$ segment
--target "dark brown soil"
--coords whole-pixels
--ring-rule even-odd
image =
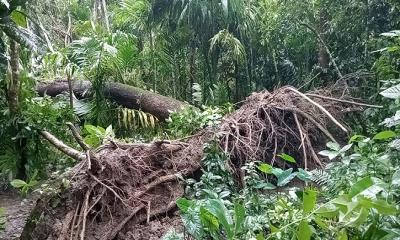
[[[10,192],[0,192],[0,208],[5,208],[5,216],[6,222],[4,230],[0,230],[0,240],[10,240],[19,239],[28,217],[35,204],[35,200],[31,198],[29,199],[25,199],[21,198],[18,194]]]

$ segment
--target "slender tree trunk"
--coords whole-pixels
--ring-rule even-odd
[[[10,114],[13,117],[17,116],[19,111],[20,99],[19,100],[20,95],[21,83],[20,84],[19,58],[20,46],[16,41],[12,40],[10,42],[10,56],[11,78],[10,85],[7,92],[8,96],[8,102]],[[19,152],[16,161],[17,168],[16,177],[19,179],[26,179],[26,171],[25,166],[27,162],[26,150],[27,140],[26,138],[18,138],[15,143],[16,148]],[[18,135],[18,126],[15,124],[13,124],[10,129],[12,135]]]
[[[108,13],[107,9],[106,0],[102,0],[101,2],[101,6],[104,20],[105,25],[108,33],[110,33],[110,25],[108,17]]]
[[[71,74],[68,73],[67,76],[68,86],[69,90],[69,94],[70,108],[73,109],[73,99],[74,101],[73,97],[74,95],[73,93],[72,78]]]
[[[364,56],[366,60],[368,59],[369,55],[368,51],[369,33],[369,24],[368,26],[369,20],[369,0],[365,0],[364,5],[365,3],[365,20],[364,18],[365,24],[365,30],[366,38],[364,50]]]
[[[208,93],[209,87],[212,83],[213,82],[212,77],[212,70],[211,65],[208,54],[208,51],[206,47],[203,47],[203,53],[208,76],[208,83],[207,81],[205,82],[202,90],[203,92],[202,94],[203,98],[203,102],[204,104],[209,94]]]
[[[189,68],[189,72],[190,90],[190,102],[193,102],[193,88],[195,72],[195,66],[196,48],[192,46],[190,48],[190,53]]]
[[[10,60],[11,74],[11,78],[10,85],[8,89],[8,101],[10,113],[13,116],[17,114],[18,113],[19,105],[19,92],[20,88],[19,67],[19,45],[16,41],[12,40],[10,42]]]
[[[67,29],[64,40],[65,47],[67,47],[72,40],[71,33],[72,24],[72,20],[71,15],[69,10],[68,12],[68,20]]]
[[[152,30],[150,30],[150,44],[152,60],[152,71],[153,75],[152,84],[153,91],[156,92],[156,83],[157,75],[155,59],[154,38]]]
[[[329,67],[330,58],[326,48],[323,44],[322,42],[327,42],[326,40],[326,36],[328,29],[328,13],[324,5],[322,4],[323,6],[320,7],[319,14],[319,24],[318,29],[319,33],[318,34],[321,38],[321,40],[319,44],[318,59],[318,63],[321,68],[326,69]]]

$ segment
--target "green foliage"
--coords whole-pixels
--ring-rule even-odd
[[[4,208],[0,208],[0,231],[5,229],[6,220],[4,214],[5,216],[5,210]]]
[[[215,107],[211,107],[203,106],[201,110],[194,107],[188,107],[178,112],[173,112],[167,120],[168,125],[166,130],[170,133],[172,137],[184,137],[192,134],[196,131],[203,128],[208,127],[218,126],[221,121],[223,116],[228,113],[232,111],[232,106],[228,105],[227,106]]]
[[[22,195],[22,196],[26,197],[29,191],[31,191],[38,183],[38,181],[36,180],[38,172],[36,169],[35,171],[28,181],[27,182],[23,180],[19,179],[15,179],[10,182],[11,186],[19,190]]]
[[[95,148],[103,144],[110,139],[113,139],[115,136],[111,125],[109,126],[105,129],[99,126],[95,126],[88,124],[83,126],[85,127],[84,128],[86,133],[84,136],[84,142],[90,146]]]

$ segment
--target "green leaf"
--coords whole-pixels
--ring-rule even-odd
[[[359,142],[358,141],[363,139],[366,137],[362,135],[354,135],[350,138],[349,143],[350,144],[355,142]]]
[[[397,85],[396,85],[385,90],[380,93],[382,96],[390,99],[396,99],[400,98],[400,84],[399,84]]]
[[[361,207],[359,212],[357,213],[355,217],[351,218],[349,222],[345,225],[350,226],[358,227],[362,224],[367,220],[369,214],[369,210],[363,207]]]
[[[322,229],[326,231],[327,230],[329,230],[329,226],[328,225],[325,221],[325,220],[321,218],[317,215],[314,215],[314,222]]]
[[[380,199],[378,200],[374,200],[372,203],[373,208],[375,208],[378,212],[379,214],[386,215],[396,215],[398,211],[397,210],[396,206],[390,204],[384,200]]]
[[[303,213],[306,214],[311,212],[314,208],[316,203],[317,197],[317,191],[316,191],[312,189],[307,189],[303,191]]]
[[[98,129],[94,126],[89,124],[85,125],[84,126],[85,130],[90,134],[92,135],[96,135],[98,133]]]
[[[296,176],[298,176],[296,177],[305,182],[306,182],[311,180],[311,176],[308,172],[301,168],[299,168]]]
[[[338,151],[341,153],[344,153],[350,149],[353,145],[354,144],[349,144],[347,145],[346,145]]]
[[[219,229],[219,223],[217,218],[209,211],[205,208],[204,207],[200,207],[200,219],[202,223],[213,230],[215,230]]]
[[[348,240],[348,238],[347,233],[345,229],[342,229],[342,230],[338,232],[337,239],[338,240]]]
[[[291,156],[287,154],[283,153],[278,155],[276,156],[278,156],[284,160],[291,163],[296,163],[296,160]]]
[[[265,240],[264,234],[261,232],[256,235],[256,240]]]
[[[329,205],[322,207],[318,209],[315,213],[320,216],[327,218],[333,218],[337,216],[338,216],[339,212],[339,208],[333,205]]]
[[[176,202],[176,203],[178,207],[183,213],[187,213],[190,207],[192,207],[194,205],[193,201],[189,200],[185,198],[179,198]]]
[[[10,184],[15,188],[21,188],[27,185],[28,184],[24,181],[19,179],[15,179],[11,181]]]
[[[232,239],[234,234],[232,226],[233,226],[233,222],[228,210],[221,200],[217,199],[211,199],[210,198],[209,203],[206,207],[218,220],[223,226],[226,233],[228,237],[228,239]]]
[[[321,154],[320,155],[328,157],[331,161],[332,160],[338,156],[339,154],[339,152],[337,151],[336,151],[325,150],[321,151],[317,154]]]
[[[271,190],[276,189],[276,186],[269,182],[260,182],[262,183],[257,183],[255,186],[256,189],[258,189]]]
[[[307,221],[303,220],[299,225],[296,236],[298,240],[310,240],[313,232],[310,226]]]
[[[25,14],[22,12],[17,10],[13,10],[10,16],[10,18],[19,26],[25,28],[27,28],[27,20]]]
[[[279,228],[275,227],[273,224],[269,223],[269,226],[271,233],[279,232]]]
[[[263,163],[259,165],[258,168],[260,171],[266,174],[271,174],[272,172],[273,167],[271,165],[264,163]]]
[[[235,228],[235,235],[241,232],[243,228],[244,220],[245,222],[245,209],[243,205],[238,202],[235,202],[234,207]]]
[[[371,178],[369,176],[362,179],[356,183],[352,186],[348,195],[351,199],[352,198],[360,193],[373,185],[374,183]]]
[[[398,170],[393,174],[391,184],[394,185],[400,185],[400,169]]]
[[[392,138],[396,136],[396,133],[392,131],[383,131],[377,134],[372,138],[375,140],[384,140]]]
[[[278,168],[274,168],[272,171],[272,172],[277,178],[277,185],[280,186],[284,186],[290,182],[296,175],[296,173],[292,173],[293,169],[291,168],[284,171],[283,170]]]
[[[334,142],[329,142],[325,145],[330,149],[335,151],[339,151],[340,149],[340,145],[338,143]]]

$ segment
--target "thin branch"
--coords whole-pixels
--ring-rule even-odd
[[[308,97],[306,95],[291,87],[288,87],[287,89],[294,92],[302,97],[306,100],[314,105],[327,115],[333,122],[345,132],[347,133],[348,131],[345,127],[334,118],[329,111],[328,111],[323,107],[319,104]]]
[[[41,131],[40,133],[42,137],[46,139],[48,141],[56,148],[68,156],[78,161],[85,161],[86,159],[86,155],[83,153],[73,148],[68,146],[63,142],[50,133],[46,131]]]
[[[86,143],[85,144],[83,139],[82,137],[79,133],[75,126],[70,122],[67,122],[66,124],[70,129],[75,139],[82,148],[82,149],[86,151],[89,150],[90,150],[90,148]]]
[[[338,102],[347,103],[349,104],[363,106],[373,108],[383,108],[383,106],[379,105],[374,105],[368,104],[357,102],[346,100],[340,99],[324,96],[323,96],[316,94],[305,94],[308,96],[323,99],[325,99]]]

